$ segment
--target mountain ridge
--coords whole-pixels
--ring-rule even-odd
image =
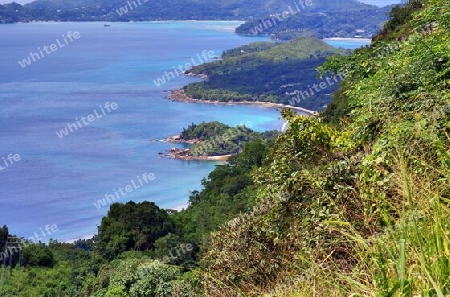
[[[281,13],[298,4],[285,0],[276,0],[268,2],[260,0],[247,1],[241,0],[233,0],[221,1],[220,4],[209,2],[205,0],[190,0],[186,1],[178,0],[171,1],[170,5],[161,1],[151,3],[146,0],[132,0],[128,1],[116,0],[111,1],[101,0],[74,0],[70,1],[58,0],[38,0],[23,6],[15,3],[0,5],[0,23],[39,21],[131,21],[168,20],[210,20],[221,19],[228,20],[260,18],[276,13]],[[313,13],[318,12],[339,12],[366,9],[377,11],[378,7],[353,0],[342,0],[330,2],[316,0],[310,5],[300,5],[303,12]],[[303,0],[298,3],[306,3]]]

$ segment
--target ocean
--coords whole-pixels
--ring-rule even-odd
[[[403,2],[400,0],[362,0],[359,2],[363,2],[363,3],[375,5],[381,7],[388,5],[399,4]]]
[[[118,196],[117,202],[150,200],[163,208],[180,208],[186,204],[191,191],[201,189],[201,180],[219,163],[199,161],[183,161],[164,158],[160,154],[177,145],[151,141],[177,134],[189,124],[216,120],[234,126],[245,122],[258,131],[281,129],[283,124],[277,109],[246,105],[217,105],[173,102],[166,99],[167,92],[199,79],[178,75],[178,67],[212,60],[224,50],[257,41],[267,40],[267,37],[243,37],[232,33],[241,22],[164,22],[114,23],[107,27],[103,22],[81,23],[52,23],[9,24],[0,26],[0,186],[0,225],[7,224],[11,233],[27,238],[32,237],[47,225],[56,225],[58,230],[47,237],[63,241],[89,237],[95,234],[102,218],[108,212],[108,205],[102,206],[97,202],[107,195],[113,195],[128,185],[133,185],[130,191]]]

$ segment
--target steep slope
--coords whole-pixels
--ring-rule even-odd
[[[252,212],[244,214],[229,222],[213,235],[211,248],[205,259],[208,294],[215,296],[407,296],[448,296],[450,292],[450,221],[450,87],[450,8],[446,0],[428,0],[423,9],[418,10],[406,25],[416,29],[393,50],[387,50],[384,42],[345,58],[336,58],[327,63],[323,69],[348,73],[341,91],[347,97],[348,110],[341,118],[339,126],[324,121],[320,118],[301,117],[286,110],[283,114],[289,123],[289,128],[277,141],[269,157],[270,164],[259,169],[254,175],[259,200]]]

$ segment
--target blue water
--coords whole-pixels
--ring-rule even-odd
[[[267,38],[243,37],[232,33],[240,22],[158,22],[153,23],[115,23],[108,27],[101,23],[40,23],[0,25],[0,166],[4,166],[2,157],[19,153],[21,160],[0,171],[0,225],[7,224],[11,233],[29,238],[45,226],[56,224],[59,230],[50,237],[63,241],[91,236],[96,233],[96,227],[108,210],[107,206],[99,209],[93,204],[108,194],[135,181],[145,173],[155,173],[156,179],[121,198],[119,202],[149,200],[164,208],[176,208],[186,204],[190,191],[201,188],[200,181],[216,166],[216,162],[184,161],[163,158],[159,155],[175,145],[161,142],[151,142],[150,139],[161,139],[178,133],[184,127],[193,122],[217,120],[230,125],[248,122],[258,131],[282,128],[282,122],[276,109],[251,106],[197,104],[172,102],[165,98],[167,90],[175,89],[198,79],[179,76],[158,88],[153,82],[167,71],[192,60],[199,62],[197,55],[213,50],[218,57],[221,51]],[[80,37],[22,69],[18,62],[32,53],[63,39],[69,31],[79,31]],[[61,139],[55,133],[96,110],[99,114],[107,102],[116,102],[118,108]]]
[[[388,5],[397,4],[399,4],[403,2],[400,0],[362,0],[359,2],[363,2],[363,3],[375,5],[380,7]]]
[[[371,42],[372,41],[363,39],[359,40],[355,39],[353,40],[325,40],[326,43],[330,45],[338,48],[351,49],[356,49],[365,46],[370,45]]]

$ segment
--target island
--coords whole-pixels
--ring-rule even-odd
[[[198,124],[193,123],[186,128],[178,135],[171,136],[163,141],[173,143],[182,143],[192,145],[188,148],[172,148],[168,150],[166,157],[182,160],[226,161],[230,157],[239,154],[248,142],[259,139],[261,140],[274,139],[278,136],[279,132],[277,131],[256,132],[251,129],[251,123],[248,123],[232,127],[216,121],[212,122],[202,122]]]

